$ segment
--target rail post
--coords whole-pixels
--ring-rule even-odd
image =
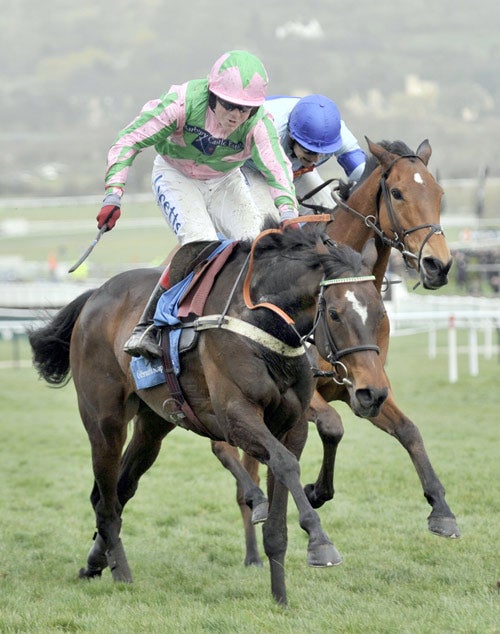
[[[449,316],[448,331],[448,377],[450,383],[456,383],[458,378],[457,344],[457,339],[454,314]]]

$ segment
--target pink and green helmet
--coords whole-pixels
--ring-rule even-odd
[[[238,104],[248,106],[259,106],[263,104],[266,96],[268,81],[268,75],[261,61],[254,55],[246,51],[237,50],[224,53],[213,65],[208,78],[208,84],[209,90],[222,99]]]

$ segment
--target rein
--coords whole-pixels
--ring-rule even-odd
[[[250,287],[250,282],[253,270],[254,251],[258,241],[268,234],[275,233],[280,233],[282,229],[269,229],[260,233],[255,239],[251,247],[250,256],[247,273],[244,281],[243,290],[243,295],[245,306],[251,310],[258,308],[267,308],[281,317],[286,323],[290,325],[294,324],[294,320],[280,308],[272,303],[262,302],[258,304],[254,304],[251,298]],[[293,219],[285,222],[285,226],[299,222],[329,222],[331,218],[329,214],[324,214],[320,215],[300,217],[300,220]]]

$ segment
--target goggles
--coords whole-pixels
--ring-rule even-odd
[[[217,96],[216,99],[219,104],[227,111],[234,111],[236,108],[239,112],[243,113],[247,113],[252,110],[253,106],[246,106],[234,103],[224,100]]]

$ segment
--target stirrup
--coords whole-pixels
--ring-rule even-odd
[[[153,322],[148,325],[144,324],[138,324],[134,329],[131,336],[125,344],[123,350],[128,354],[135,357],[142,356],[146,358],[161,358],[162,354],[160,346],[156,339],[157,328]]]

